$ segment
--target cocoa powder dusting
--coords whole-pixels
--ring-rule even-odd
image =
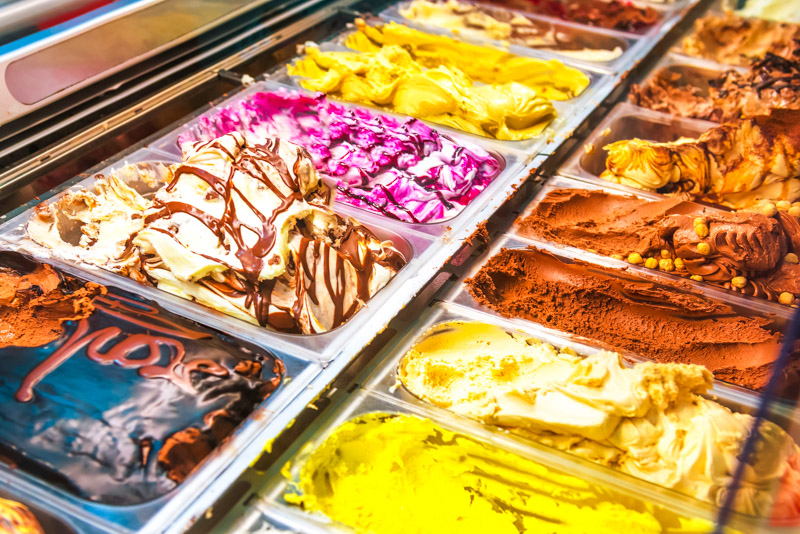
[[[765,386],[778,353],[782,337],[779,326],[768,318],[743,315],[729,306],[700,295],[635,277],[622,271],[592,265],[578,261],[567,263],[544,251],[531,247],[527,249],[504,249],[488,261],[473,278],[467,280],[468,289],[479,302],[505,316],[526,319],[598,342],[610,349],[634,353],[662,362],[679,362],[705,365],[719,378],[754,390]],[[796,383],[800,366],[795,358],[787,372],[792,383]]]

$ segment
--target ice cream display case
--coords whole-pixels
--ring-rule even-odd
[[[157,27],[175,19],[172,39],[133,54],[153,75],[140,72],[118,87],[137,88],[126,96],[114,89],[89,106],[79,96],[135,69],[121,57],[9,119],[8,170],[0,178],[0,195],[18,198],[0,218],[0,278],[4,279],[0,437],[0,474],[11,517],[38,519],[42,529],[82,532],[361,532],[428,531],[713,532],[720,520],[729,532],[790,531],[798,526],[800,451],[792,403],[799,383],[790,330],[800,289],[794,95],[795,71],[779,42],[755,65],[723,65],[701,57],[703,24],[701,3],[581,0],[355,2],[347,1],[200,3],[210,11],[189,30],[179,24],[166,2],[111,3],[73,28],[75,39],[86,39],[101,15],[163,10],[143,23]],[[746,149],[760,178],[739,186],[730,158]],[[99,110],[96,122],[64,121],[48,135],[33,122]],[[175,87],[153,70],[169,63]],[[744,444],[752,453],[740,469],[736,458]],[[41,143],[18,161],[23,142]]]

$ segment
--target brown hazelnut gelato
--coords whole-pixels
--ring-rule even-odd
[[[683,138],[673,142],[660,143],[637,139],[617,141],[604,147],[607,151],[606,170],[601,174],[601,178],[628,186],[667,194],[685,192],[697,198],[735,209],[775,210],[776,205],[800,200],[800,110],[773,110],[771,114],[731,121],[710,129],[697,139]]]
[[[720,15],[708,15],[695,21],[693,33],[684,39],[682,45],[682,52],[688,55],[734,65],[748,66],[754,58],[761,58],[768,52],[785,57],[792,57],[795,51],[800,50],[800,25],[759,19],[749,19],[736,16],[731,13]]]
[[[32,347],[44,345],[56,339],[62,334],[64,321],[79,320],[87,317],[95,310],[91,300],[98,295],[105,294],[105,287],[89,282],[73,291],[66,291],[62,285],[62,279],[50,266],[41,264],[32,272],[25,275],[4,267],[0,267],[0,348],[9,346]]]
[[[769,379],[782,342],[781,328],[774,319],[755,315],[746,315],[726,304],[681,288],[675,282],[655,283],[616,269],[606,268],[579,261],[568,263],[547,252],[531,247],[525,249],[503,249],[486,263],[473,278],[466,280],[469,290],[478,302],[505,316],[526,319],[591,340],[608,348],[631,352],[657,361],[705,365],[717,378],[751,389],[762,389]],[[797,384],[800,365],[795,357],[785,372],[790,385]]]
[[[796,261],[800,249],[800,224],[797,218],[779,210],[772,216],[756,213],[721,211],[676,197],[657,201],[613,194],[598,190],[572,189],[558,189],[549,192],[528,216],[519,222],[519,232],[523,235],[588,250],[697,280],[711,283],[733,291],[786,304],[793,304],[800,295],[800,264]],[[701,242],[709,248],[701,253]]]
[[[737,119],[741,117],[766,114],[773,108],[800,109],[800,61],[781,57],[768,52],[765,56],[752,64],[747,72],[743,73],[736,70],[729,70],[712,79],[703,81],[687,79],[685,75],[669,68],[664,68],[642,85],[634,84],[631,88],[629,98],[636,105],[679,116],[721,122]]]

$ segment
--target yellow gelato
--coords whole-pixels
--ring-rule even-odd
[[[443,66],[433,69],[424,69],[405,49],[398,46],[386,46],[376,53],[322,52],[317,47],[307,46],[307,56],[287,68],[290,74],[305,77],[300,83],[305,88],[330,94],[343,100],[381,106],[393,111],[466,131],[475,134],[503,140],[518,140],[536,137],[556,117],[556,111],[548,99],[537,96],[532,89],[517,83],[475,86],[470,78],[458,69]]]
[[[461,434],[453,433],[428,420],[406,415],[371,413],[348,421],[335,430],[301,467],[299,478],[285,496],[286,500],[309,511],[318,511],[363,533],[395,534],[438,533],[480,534],[545,533],[574,534],[690,532],[710,532],[711,525],[701,520],[685,520],[670,512],[591,484],[577,477],[555,472],[540,464]]]
[[[44,534],[44,531],[34,515],[26,506],[18,502],[0,498],[0,534]]]
[[[702,366],[682,364],[642,363],[625,369],[618,354],[603,351],[583,359],[568,350],[559,351],[552,346],[490,324],[452,321],[435,326],[402,358],[398,372],[400,380],[415,395],[428,402],[488,424],[499,425],[524,436],[637,477],[721,506],[736,463],[736,457],[754,421],[750,415],[735,412],[700,395],[712,386],[712,374]],[[734,507],[744,514],[785,518],[800,518],[800,489],[796,484],[800,447],[778,426],[768,421],[761,426],[762,441],[745,474]],[[786,486],[777,499],[773,495],[783,482]]]
[[[588,87],[590,81],[587,75],[556,60],[546,60],[515,55],[502,50],[463,42],[445,36],[430,34],[393,22],[379,26],[369,26],[361,19],[356,19],[357,30],[347,38],[345,45],[357,51],[374,53],[386,46],[399,46],[409,51],[413,59],[424,67],[430,68],[445,67],[458,69],[475,81],[487,84],[519,83],[533,89],[539,96],[554,100],[565,100],[578,96]]]

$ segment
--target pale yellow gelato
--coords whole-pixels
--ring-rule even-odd
[[[407,415],[371,413],[350,420],[338,427],[304,462],[285,499],[311,512],[319,512],[362,533],[399,534],[455,533],[464,534],[515,534],[520,533],[598,534],[691,533],[710,532],[713,527],[706,521],[685,518],[665,509],[587,482],[579,477],[558,472],[534,461],[481,442],[468,436],[451,432],[429,420]],[[287,465],[284,475],[292,478]]]
[[[409,5],[400,8],[401,15],[407,19],[431,26],[446,29],[460,36],[501,41],[542,50],[554,51],[571,58],[595,62],[606,62],[620,57],[624,51],[619,45],[606,48],[589,47],[579,32],[569,33],[560,30],[552,23],[531,18],[502,8],[451,0],[440,2],[425,0],[413,0]]]
[[[737,11],[736,14],[744,17],[755,17],[784,22],[800,22],[800,7],[796,0],[747,0],[743,8]]]
[[[617,353],[601,352],[584,358],[516,332],[507,331],[495,325],[466,322],[450,322],[437,325],[424,335],[401,360],[397,375],[409,391],[425,401],[488,424],[501,426],[531,439],[720,506],[737,463],[736,457],[754,421],[750,415],[737,413],[701,395],[712,386],[712,374],[701,365],[642,363],[626,369]],[[749,515],[799,518],[800,489],[796,486],[799,446],[778,426],[768,421],[761,426],[761,444],[751,458],[735,502],[735,510]],[[774,494],[784,481],[789,482],[777,498]]]

